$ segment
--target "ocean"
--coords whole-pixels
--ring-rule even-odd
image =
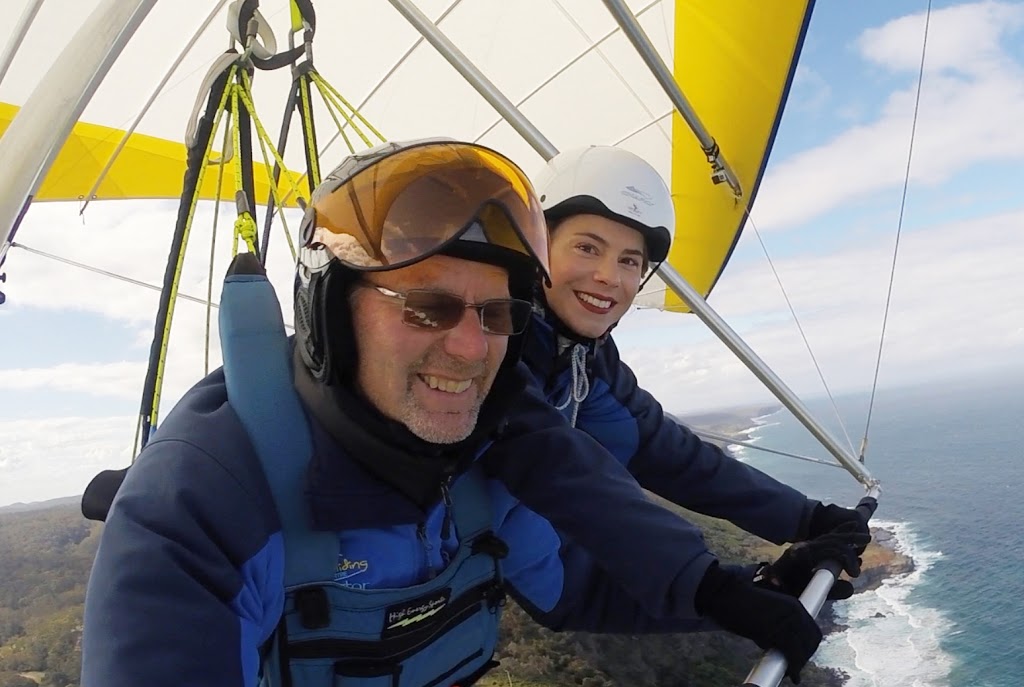
[[[915,561],[915,571],[836,605],[838,621],[850,628],[827,638],[814,658],[819,664],[842,669],[850,675],[849,687],[1018,687],[1024,683],[1024,451],[1019,434],[1024,423],[1024,379],[1001,379],[878,391],[871,421],[866,465],[881,482],[883,490],[873,522],[894,531],[903,551]],[[739,455],[745,461],[822,501],[853,505],[865,492],[847,472],[741,447]],[[750,436],[757,445],[823,458],[831,458],[786,410],[754,419]],[[836,398],[836,404],[856,447],[864,431],[868,394]],[[810,409],[843,442],[830,401],[808,402]]]

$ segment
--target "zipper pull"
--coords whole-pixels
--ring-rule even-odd
[[[440,486],[441,494],[444,507],[444,516],[441,529],[441,538],[442,542],[447,540],[451,534],[451,524],[452,502],[450,491],[450,485],[452,481],[452,476],[448,474]]]
[[[425,522],[421,522],[417,526],[416,534],[421,543],[424,550],[425,559],[428,573],[428,579],[432,579],[436,576],[436,572],[432,564],[430,553],[432,551],[432,547],[427,537],[426,530],[426,526]]]

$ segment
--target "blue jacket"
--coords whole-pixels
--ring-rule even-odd
[[[542,395],[580,429],[594,438],[625,466],[641,486],[686,509],[730,521],[749,532],[778,544],[805,539],[809,520],[817,501],[724,453],[720,448],[699,438],[665,413],[651,394],[640,388],[632,371],[622,362],[612,337],[583,344],[561,337],[542,313],[536,313],[523,350],[523,360],[529,368]],[[574,383],[573,347],[578,344],[576,378]]]
[[[271,491],[245,431],[228,401],[220,370],[200,382],[176,406],[127,475],[108,516],[87,590],[83,638],[82,687],[174,686],[251,687],[256,684],[261,647],[272,634],[283,611],[283,538]],[[501,562],[507,588],[537,620],[550,627],[634,633],[691,630],[709,626],[693,609],[693,593],[713,559],[696,528],[644,499],[632,478],[586,434],[570,429],[542,398],[527,396],[483,458],[495,479],[488,481],[495,533],[509,545],[509,556]],[[317,528],[338,534],[340,583],[363,589],[403,587],[419,583],[445,567],[458,542],[442,536],[444,507],[440,502],[425,512],[357,464],[314,422],[312,426],[313,451],[335,467],[327,479],[310,480],[306,491]],[[580,550],[563,552],[554,526],[571,533]]]

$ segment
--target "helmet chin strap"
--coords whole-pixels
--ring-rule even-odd
[[[637,294],[639,294],[645,286],[654,275],[657,270],[664,261],[659,261],[659,262],[651,264],[647,275],[643,279],[638,287]]]

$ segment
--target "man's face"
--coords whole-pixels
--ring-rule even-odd
[[[467,308],[457,327],[443,331],[417,329],[402,322],[402,302],[385,296],[373,288],[354,288],[350,298],[359,360],[356,378],[358,389],[384,415],[402,423],[417,436],[431,443],[445,444],[457,442],[468,437],[476,426],[478,414],[507,351],[508,337],[488,334],[482,330],[478,312]],[[468,303],[480,303],[489,299],[509,297],[507,272],[500,267],[438,255],[411,266],[393,271],[366,274],[364,281],[401,293],[414,289],[429,289],[459,295]]]

